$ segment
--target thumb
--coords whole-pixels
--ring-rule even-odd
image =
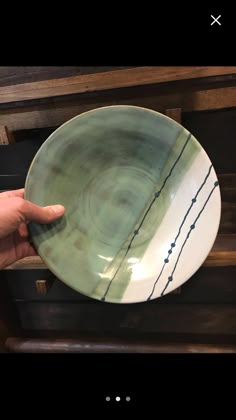
[[[65,212],[65,208],[61,205],[54,205],[45,207],[41,207],[29,201],[25,200],[22,202],[19,211],[21,216],[24,221],[31,221],[40,223],[44,224],[50,223],[56,220],[62,216]]]

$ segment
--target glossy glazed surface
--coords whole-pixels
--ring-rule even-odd
[[[219,186],[214,169],[207,155],[196,139],[183,127],[164,115],[143,108],[128,106],[112,106],[94,110],[74,118],[55,131],[45,142],[35,157],[28,174],[25,191],[26,198],[39,205],[62,204],[66,207],[66,214],[59,222],[49,225],[30,224],[30,230],[36,249],[51,271],[69,286],[83,294],[99,300],[120,303],[144,301],[159,297],[180,286],[200,267],[213,245],[218,229],[221,211]]]

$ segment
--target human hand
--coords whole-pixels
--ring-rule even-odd
[[[27,222],[32,221],[40,223],[51,223],[61,217],[65,212],[65,208],[60,205],[56,205],[45,207],[38,206],[24,199],[24,189],[21,189],[12,191],[0,193],[0,269],[5,267],[24,257],[38,255],[29,240],[29,234],[27,226]]]

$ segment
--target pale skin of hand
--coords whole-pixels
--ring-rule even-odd
[[[24,199],[24,189],[20,189],[12,191],[0,193],[0,269],[2,269],[22,258],[37,255],[37,254],[29,239],[29,234],[27,226],[27,222],[32,221],[44,224],[51,223],[64,215],[66,209],[60,205],[56,205],[45,207],[38,206]]]

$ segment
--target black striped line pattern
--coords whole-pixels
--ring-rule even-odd
[[[173,276],[179,261],[180,257],[188,239],[191,233],[196,226],[196,224],[198,220],[203,212],[213,193],[216,188],[219,184],[219,182],[217,181],[215,181],[214,185],[207,198],[202,208],[198,214],[192,225],[191,225],[189,230],[179,252],[177,259],[171,274],[168,278],[168,280],[161,294],[162,297],[164,293],[168,286],[171,281],[173,281]]]
[[[151,299],[155,290],[157,283],[161,276],[165,267],[169,262],[170,256],[172,253],[172,248],[174,248],[179,237],[181,233],[182,228],[192,208],[196,202],[199,194],[202,189],[206,183],[207,180],[210,175],[213,166],[211,164],[203,182],[194,197],[191,201],[191,204],[188,209],[182,221],[177,234],[173,242],[171,243],[170,248],[168,251],[168,254],[164,260],[164,262],[161,270],[153,286],[153,287],[152,291],[147,300]]]
[[[136,235],[138,235],[139,231],[143,224],[145,220],[153,205],[158,198],[162,192],[169,178],[170,178],[175,167],[179,161],[191,137],[191,133],[190,132],[185,142],[179,155],[171,168],[169,173],[165,179],[159,191],[157,191],[154,195],[154,197],[144,215],[138,227],[138,229],[134,230],[133,235],[128,246],[126,251],[112,279],[111,279],[103,296],[100,300],[105,301],[107,295],[109,291],[110,287],[126,257],[129,251],[134,240]]]

